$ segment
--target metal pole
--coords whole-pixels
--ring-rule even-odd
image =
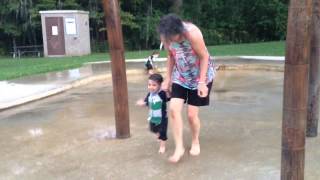
[[[126,138],[130,137],[129,115],[128,100],[128,91],[127,86],[126,71],[124,53],[123,39],[122,32],[121,23],[119,15],[119,5],[117,0],[103,0],[104,9],[105,15],[105,19],[107,27],[107,32],[109,45],[109,49],[111,57],[112,78],[113,82],[113,86],[114,104],[115,114],[116,134],[117,138]]]
[[[307,113],[308,81],[310,46],[310,32],[309,32],[312,9],[312,0],[290,0],[286,44],[286,55],[284,79],[283,110],[282,135],[282,147],[281,170],[281,180],[304,180],[305,142],[306,123]]]
[[[312,26],[311,27],[311,46],[310,63],[309,86],[308,110],[307,123],[307,137],[316,137],[317,135],[318,130],[319,108],[319,92],[320,88],[319,84],[320,78],[320,62],[319,64],[320,58],[320,30],[319,32],[320,26],[320,2],[317,0],[313,0]]]

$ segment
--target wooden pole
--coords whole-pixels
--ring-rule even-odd
[[[129,117],[128,98],[128,94],[126,74],[123,40],[121,23],[119,15],[119,5],[117,0],[103,0],[103,3],[105,15],[105,19],[107,27],[107,31],[109,47],[111,58],[112,77],[113,83],[113,88],[114,102],[115,114],[116,134],[117,138],[126,138],[130,137]]]
[[[312,15],[311,36],[311,47],[310,62],[309,85],[308,105],[307,128],[307,137],[316,137],[317,135],[318,130],[319,108],[319,92],[320,88],[319,84],[320,78],[320,70],[319,72],[320,66],[320,26],[320,4],[319,0],[313,0],[313,11]]]
[[[312,0],[290,0],[286,44],[286,59],[285,63],[283,109],[282,136],[282,147],[281,170],[281,180],[304,180],[305,137],[307,112],[308,78],[310,47],[310,32],[309,32],[312,9]]]

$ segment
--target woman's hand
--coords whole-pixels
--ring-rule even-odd
[[[137,106],[145,106],[146,104],[144,100],[143,99],[139,99],[136,103]]]
[[[198,96],[202,97],[206,97],[208,94],[208,88],[206,84],[204,83],[199,83],[197,88],[198,90]]]
[[[170,82],[170,80],[166,79],[162,82],[161,87],[161,89],[166,92],[169,92]]]

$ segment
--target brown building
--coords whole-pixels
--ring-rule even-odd
[[[73,10],[53,10],[49,11],[40,11],[41,17],[42,26],[43,42],[44,56],[48,57],[67,56],[77,56],[86,55],[91,53],[90,43],[89,20],[89,12],[85,11]]]

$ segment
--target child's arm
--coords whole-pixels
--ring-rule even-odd
[[[170,96],[168,96],[168,92],[162,91],[161,92],[160,90],[159,95],[163,102],[166,102],[170,100]]]
[[[142,106],[140,107],[145,106],[146,106],[146,102],[142,99],[139,99],[136,103],[137,106]]]
[[[146,97],[143,99],[139,99],[136,103],[137,106],[148,106],[148,98],[150,94],[149,92]]]

